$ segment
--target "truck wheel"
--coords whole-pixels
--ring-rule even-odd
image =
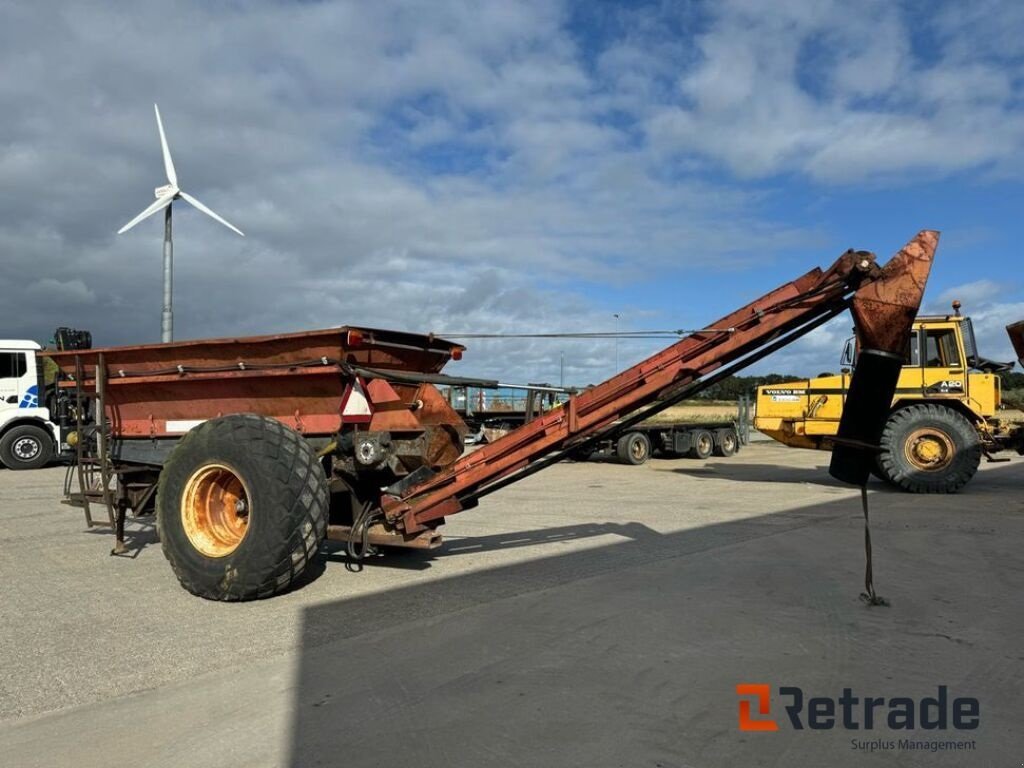
[[[44,466],[53,458],[54,450],[52,437],[42,428],[31,424],[24,424],[13,427],[0,438],[0,462],[12,470],[36,469]]]
[[[714,439],[711,432],[707,430],[698,430],[693,433],[692,440],[692,445],[688,453],[689,458],[702,459],[706,459],[711,456],[714,449]]]
[[[646,462],[650,456],[651,446],[649,438],[641,432],[629,432],[618,439],[616,449],[618,457],[622,462],[632,465],[640,465]]]
[[[157,498],[157,525],[163,551],[182,585],[192,593],[211,600],[236,601],[269,597],[290,587],[318,553],[326,534],[329,505],[329,493],[324,471],[308,441],[273,418],[246,414],[212,419],[191,430],[171,453],[160,474]]]
[[[735,454],[738,448],[738,437],[735,431],[731,429],[722,429],[717,432],[713,452],[714,456],[729,457]]]
[[[932,404],[919,404],[900,409],[891,415],[882,435],[879,462],[883,476],[897,487],[913,493],[952,493],[963,487],[977,472],[982,454],[980,442],[974,425],[960,413],[950,408]]]

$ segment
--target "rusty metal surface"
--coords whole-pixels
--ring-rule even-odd
[[[851,306],[861,349],[872,349],[902,355],[913,322],[921,302],[939,239],[939,231],[922,230],[884,266],[878,279],[858,290]]]
[[[74,375],[74,358],[81,358],[87,378],[92,378],[92,371],[99,354],[103,354],[110,368],[110,379],[116,379],[119,369],[134,374],[174,370],[178,365],[186,368],[247,365],[293,365],[306,361],[316,361],[323,357],[339,359],[381,369],[439,372],[449,360],[452,350],[465,351],[465,346],[429,335],[347,326],[287,334],[195,340],[161,344],[100,348],[78,351],[47,353],[66,375]],[[362,339],[356,344],[349,343],[352,333]]]
[[[1024,368],[1024,320],[1010,325],[1006,329],[1018,358],[1020,365]]]
[[[402,384],[375,379],[368,383],[367,392],[374,406],[374,412],[368,426],[368,430],[391,433],[396,439],[395,443],[406,471],[410,471],[422,465],[437,468],[448,466],[461,456],[468,429],[461,417],[432,384]],[[417,439],[414,449],[409,453],[402,453],[403,433],[422,433],[422,439]]]
[[[415,401],[418,405],[416,416],[425,429],[427,445],[423,455],[427,466],[434,468],[447,467],[456,461],[464,452],[465,440],[469,430],[461,417],[433,385],[425,384],[419,387],[415,394]]]
[[[97,365],[103,359],[106,384],[105,414],[115,438],[178,437],[197,421],[234,413],[250,412],[270,416],[305,435],[331,435],[342,426],[341,402],[351,377],[343,371],[343,364],[352,363],[381,369],[437,373],[462,345],[425,335],[346,326],[295,334],[190,341],[162,344],[49,353],[67,379],[60,386],[75,387],[75,377],[86,388],[94,387]],[[408,412],[415,386],[404,402],[397,402],[395,419],[405,419],[405,429],[416,430],[420,423]]]
[[[848,250],[827,270],[815,269],[687,337],[607,381],[574,397],[563,407],[550,412],[456,462],[451,468],[395,497],[384,495],[380,503],[390,524],[413,533],[430,522],[463,509],[460,498],[471,501],[482,487],[507,477],[579,437],[594,433],[622,416],[657,400],[659,395],[696,380],[770,343],[782,334],[847,305],[851,295],[860,285],[880,280],[899,280],[914,271],[903,266],[886,272],[875,265],[872,253]],[[892,300],[888,293],[876,294],[883,300]]]
[[[325,435],[334,433],[341,424],[340,406],[344,388],[339,370],[335,370],[255,373],[244,377],[231,376],[191,377],[178,379],[126,380],[124,384],[111,383],[106,411],[114,435],[121,438],[179,436],[187,431],[191,422],[234,413],[257,413],[272,417],[305,435]]]
[[[366,543],[373,546],[390,546],[424,550],[435,549],[443,543],[443,536],[439,531],[432,529],[426,529],[416,534],[406,535],[399,532],[390,531],[380,524],[374,524],[367,530]],[[328,525],[327,538],[333,541],[362,543],[363,539],[361,535],[354,534],[350,525]]]

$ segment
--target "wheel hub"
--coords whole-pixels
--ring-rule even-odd
[[[225,465],[214,464],[202,467],[194,473],[185,485],[181,507],[183,527],[187,537],[196,550],[209,557],[223,557],[235,552],[247,533],[251,506],[248,489],[236,472]]]
[[[907,459],[916,468],[925,471],[936,471],[946,468],[952,461],[955,453],[955,449],[952,439],[942,431],[931,428],[923,428],[914,431],[908,438],[905,449]]]
[[[30,461],[38,455],[41,449],[39,442],[33,438],[29,437],[24,437],[16,440],[12,448],[13,454],[19,459],[25,461]]]

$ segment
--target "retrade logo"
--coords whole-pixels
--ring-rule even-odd
[[[840,696],[805,696],[803,689],[793,686],[780,686],[777,691],[784,719],[793,730],[830,730],[836,728],[851,730],[872,730],[877,727],[886,727],[891,730],[976,730],[980,723],[980,702],[974,697],[951,697],[946,685],[938,685],[936,695],[917,698],[904,696],[884,697],[855,695],[852,688],[843,688]],[[736,684],[738,702],[738,723],[740,731],[779,731],[779,724],[772,718],[771,685],[762,683],[754,684]]]
[[[741,731],[778,731],[778,724],[772,719],[753,719],[751,712],[752,704],[756,702],[758,715],[767,716],[770,712],[770,697],[771,689],[768,684],[737,684],[736,689],[737,695],[741,697],[739,703],[739,727]]]

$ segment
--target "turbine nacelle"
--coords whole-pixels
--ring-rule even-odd
[[[158,199],[169,196],[173,198],[177,196],[179,192],[179,190],[175,184],[168,184],[155,188],[154,193],[155,197]]]

